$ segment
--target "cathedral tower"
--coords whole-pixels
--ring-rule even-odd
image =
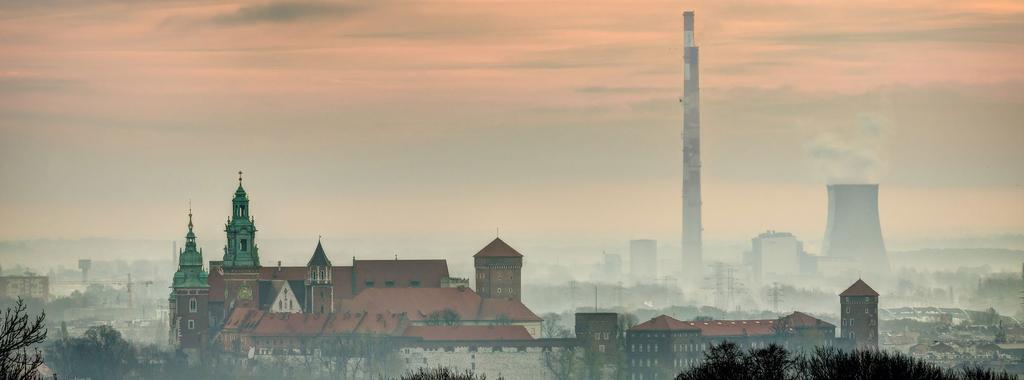
[[[232,308],[237,307],[258,307],[259,291],[258,281],[260,266],[258,247],[255,243],[255,236],[256,230],[253,219],[250,215],[248,196],[242,185],[242,174],[240,170],[238,179],[239,185],[234,194],[232,201],[232,215],[226,223],[225,228],[227,243],[224,249],[223,264],[225,291],[224,316],[229,315]]]
[[[185,246],[179,253],[178,268],[174,275],[171,288],[170,303],[170,326],[172,346],[180,348],[185,351],[191,360],[198,359],[199,352],[209,339],[209,317],[207,308],[209,296],[208,274],[203,268],[202,250],[197,249],[196,237],[193,231],[192,214],[190,209],[188,228]]]
[[[312,256],[307,265],[306,292],[306,305],[305,310],[310,313],[316,313],[321,314],[334,312],[334,304],[332,272],[332,265],[330,261],[323,250],[321,242],[318,240],[317,246]]]
[[[473,256],[476,270],[476,291],[482,298],[507,298],[521,300],[521,272],[523,256],[513,248],[499,238],[495,239]]]

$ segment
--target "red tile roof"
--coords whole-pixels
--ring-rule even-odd
[[[701,336],[746,336],[769,335],[775,334],[781,328],[789,329],[807,327],[836,327],[829,323],[800,312],[795,312],[790,315],[776,320],[772,319],[750,320],[723,320],[701,321],[681,321],[665,315],[659,316],[629,329],[631,331],[663,331],[700,330]]]
[[[631,331],[662,331],[685,330],[697,330],[691,325],[687,325],[686,323],[666,315],[661,315],[650,320],[630,328]]]
[[[831,327],[834,329],[835,325],[825,321],[816,318],[810,315],[800,312],[795,312],[780,319],[780,328],[798,328]]]
[[[334,295],[337,305],[337,300],[339,300],[352,297],[353,293],[352,286],[352,266],[336,266],[332,268],[332,280]]]
[[[362,320],[356,328],[354,332],[364,334],[399,335],[408,325],[408,321],[405,314],[400,313],[383,311],[384,312],[374,312],[366,313]]]
[[[367,288],[366,281],[374,282],[373,287],[384,288],[388,281],[393,281],[395,287],[410,287],[413,281],[418,281],[421,287],[440,287],[442,278],[450,276],[446,260],[440,259],[430,260],[355,260],[353,265],[356,277],[355,284],[357,293]]]
[[[488,298],[482,300],[480,310],[477,319],[484,320],[497,320],[503,317],[510,320],[521,321],[541,321],[543,320],[534,313],[520,301],[512,299],[496,299]]]
[[[343,301],[337,313],[320,315],[310,314],[271,313],[249,308],[235,308],[227,319],[224,327],[225,331],[238,331],[257,336],[300,336],[331,335],[352,333],[367,334],[399,335],[408,330],[407,336],[418,336],[428,340],[442,340],[531,339],[524,327],[511,325],[493,326],[460,326],[456,328],[443,326],[410,326],[414,322],[428,320],[432,313],[450,309],[455,311],[463,321],[493,321],[504,319],[510,322],[533,322],[542,320],[520,302],[509,299],[483,299],[469,288],[372,288],[364,291],[352,299]]]
[[[520,257],[524,256],[499,238],[495,238],[494,240],[478,252],[473,257]]]
[[[720,321],[706,321],[686,322],[689,324],[700,329],[702,336],[744,336],[771,335],[775,333],[776,320],[767,319],[765,320],[742,320]]]
[[[324,326],[328,319],[328,315],[318,314],[266,313],[263,317],[251,332],[254,336],[314,336],[320,334]]]
[[[266,313],[254,308],[242,308],[234,308],[226,320],[223,329],[226,330],[244,330],[248,331],[254,329],[259,322]]]
[[[879,294],[875,291],[862,280],[858,279],[856,282],[840,294],[840,296],[878,296]]]
[[[358,313],[345,312],[343,313],[339,313],[331,314],[329,320],[325,325],[323,329],[323,334],[338,334],[354,332],[362,321],[366,314]]]
[[[404,330],[403,336],[410,337],[419,337],[429,341],[449,341],[454,340],[467,341],[490,340],[532,340],[533,338],[526,329],[525,327],[516,325],[504,325],[500,326],[410,326]]]
[[[534,322],[542,320],[518,300],[508,299],[484,299],[471,289],[465,288],[371,288],[365,290],[352,299],[343,302],[340,312],[367,312],[371,315],[378,313],[391,313],[404,314],[408,321],[420,321],[428,319],[431,313],[451,309],[457,313],[461,320],[476,321],[494,321],[504,318],[512,322]]]
[[[363,291],[352,299],[342,303],[342,309],[338,312],[367,312],[371,314],[380,313],[405,313],[408,319],[412,321],[426,320],[431,313],[451,309],[455,311],[462,319],[475,320],[481,303],[481,297],[470,289],[448,288],[371,288]]]

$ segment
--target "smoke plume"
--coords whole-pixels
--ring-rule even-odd
[[[858,116],[858,122],[851,128],[846,128],[834,133],[826,133],[818,136],[806,146],[806,150],[812,160],[819,170],[825,177],[829,184],[846,183],[878,183],[883,168],[882,147],[887,128],[885,120],[877,116],[863,114]]]

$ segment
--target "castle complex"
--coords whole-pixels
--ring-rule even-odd
[[[262,265],[254,218],[250,215],[249,198],[240,179],[232,200],[232,212],[224,227],[227,239],[221,260],[211,260],[204,270],[203,250],[198,247],[190,209],[184,247],[179,251],[169,299],[171,344],[184,352],[191,362],[199,362],[217,350],[249,363],[238,367],[257,372],[262,365],[310,370],[310,361],[321,363],[314,370],[332,373],[343,371],[351,378],[378,378],[380,368],[397,368],[396,372],[423,367],[449,366],[507,378],[560,378],[564,364],[552,365],[554,358],[596,358],[599,368],[587,370],[590,378],[604,378],[619,372],[635,379],[659,378],[698,363],[709,344],[729,339],[751,348],[776,343],[793,348],[840,344],[861,347],[877,347],[877,294],[860,280],[841,294],[842,338],[835,338],[835,325],[800,312],[776,319],[728,321],[682,321],[663,315],[635,326],[622,325],[618,313],[576,313],[574,338],[541,337],[541,319],[521,302],[523,255],[497,237],[474,255],[475,288],[470,288],[469,280],[450,276],[446,260],[359,260],[353,257],[350,266],[335,265],[319,240],[305,266]]]
[[[239,351],[260,350],[265,352],[295,344],[293,337],[364,333],[404,336],[408,334],[427,334],[444,327],[467,326],[491,326],[511,335],[535,338],[539,336],[541,319],[521,303],[521,279],[522,255],[498,237],[474,255],[477,276],[476,291],[468,288],[469,280],[450,277],[446,260],[353,260],[349,266],[335,266],[319,241],[305,267],[262,266],[254,219],[250,213],[249,198],[240,178],[232,200],[232,214],[224,226],[227,239],[222,259],[209,262],[209,273],[203,269],[203,251],[197,247],[190,211],[185,246],[179,253],[179,267],[174,276],[170,301],[172,344],[197,356],[211,341]]]

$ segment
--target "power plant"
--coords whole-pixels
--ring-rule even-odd
[[[684,11],[684,84],[682,101],[683,109],[683,129],[682,133],[683,153],[682,194],[683,207],[682,214],[682,266],[684,278],[691,280],[699,280],[702,276],[702,221],[701,210],[702,204],[701,193],[700,130],[699,57],[694,35],[694,11]]]
[[[828,184],[828,218],[822,253],[826,257],[840,258],[852,261],[861,269],[873,274],[889,274],[890,268],[880,224],[878,201],[878,184]]]

